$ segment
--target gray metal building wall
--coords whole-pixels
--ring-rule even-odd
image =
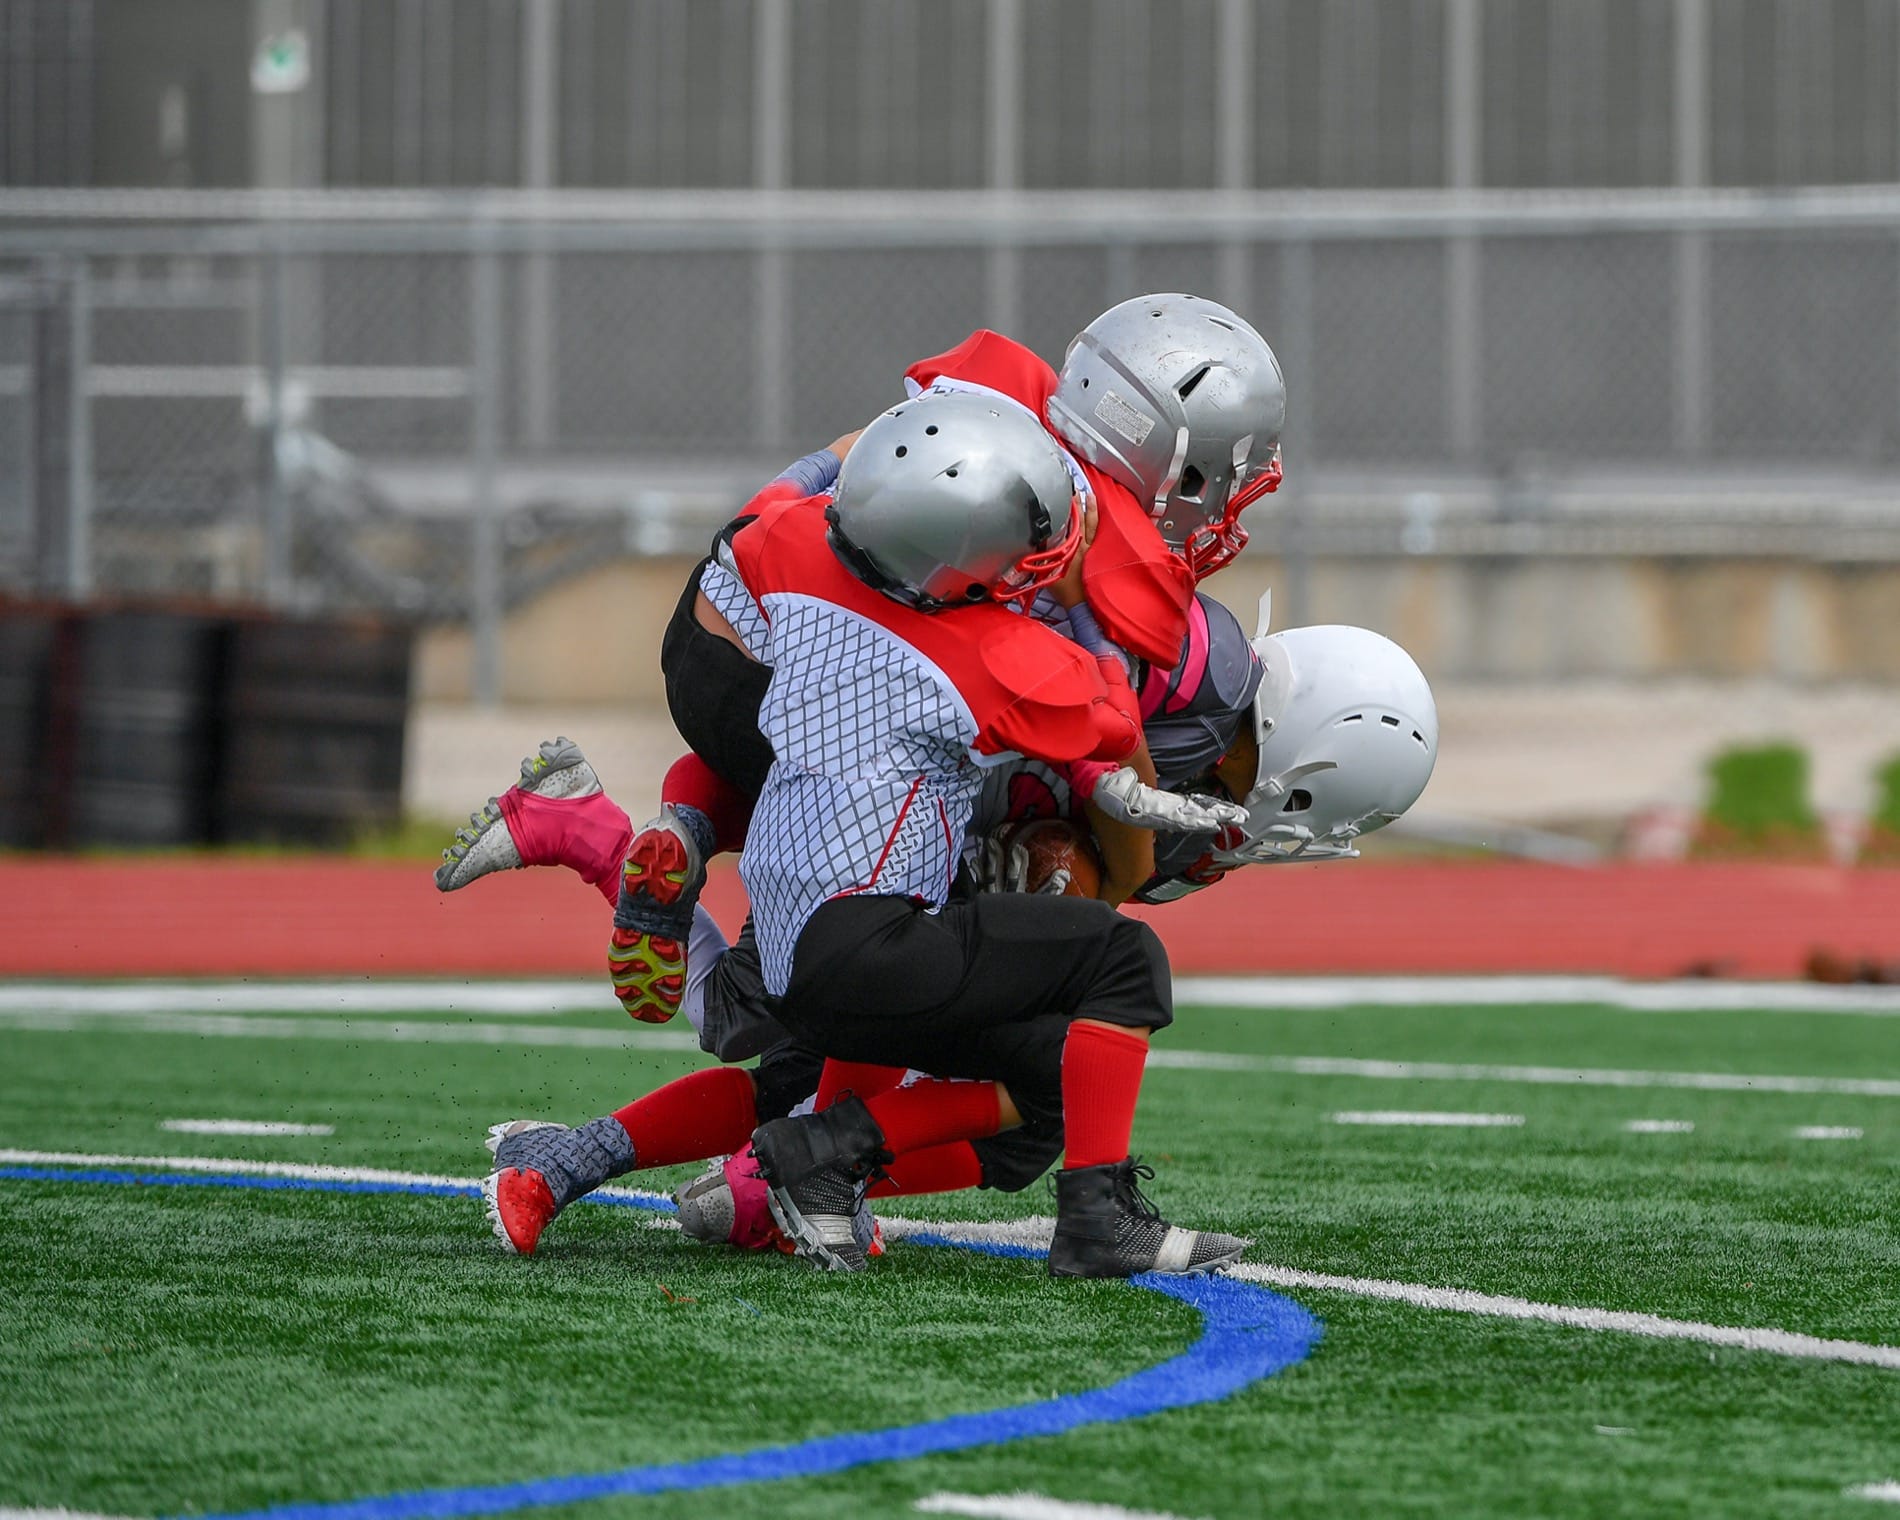
[[[254,29],[295,14],[311,32],[324,185],[340,186],[724,187],[781,179],[793,187],[969,188],[998,183],[1033,188],[1230,187],[1352,189],[1444,186],[1457,175],[1457,134],[1476,136],[1466,182],[1505,187],[1827,184],[1900,178],[1900,0],[790,0],[1,0],[0,184],[245,184],[252,118],[243,58]],[[791,95],[788,142],[772,143],[758,116],[761,52],[782,37]],[[190,100],[190,152],[164,157],[158,101],[174,86]],[[1245,82],[1245,110],[1222,120],[1217,81],[1223,71]],[[1017,122],[1013,153],[993,133],[999,116]]]

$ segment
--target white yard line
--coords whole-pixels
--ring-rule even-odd
[[[175,1118],[160,1121],[160,1129],[170,1132],[209,1135],[275,1136],[295,1137],[304,1136],[329,1136],[335,1133],[335,1126],[327,1124],[309,1124],[280,1121],[260,1121],[233,1119],[205,1119]]]
[[[1356,1006],[1405,1006],[1594,1005],[1639,1012],[1765,1011],[1900,1016],[1900,986],[1840,986],[1795,982],[1754,982],[1693,979],[1647,982],[1588,976],[1504,976],[1362,976],[1316,977],[1242,976],[1176,977],[1174,984],[1175,1003],[1263,1009],[1335,1009]]]
[[[122,1520],[122,1518],[60,1508],[18,1508],[0,1507],[0,1520]]]
[[[1183,1520],[1178,1516],[1165,1512],[1133,1510],[1117,1505],[1056,1499],[1045,1495],[1023,1492],[988,1495],[977,1495],[940,1492],[918,1499],[913,1507],[919,1512],[974,1517],[978,1520]]]
[[[1525,1122],[1524,1116],[1515,1114],[1432,1111],[1341,1111],[1331,1114],[1332,1122],[1339,1125],[1409,1127],[1522,1127]]]
[[[1291,1075],[1410,1081],[1430,1080],[1579,1087],[1652,1088],[1693,1090],[1900,1097],[1900,1080],[1793,1076],[1770,1074],[1687,1072],[1369,1059],[1317,1056],[1261,1056],[1162,1049],[1151,1050],[1148,1065],[1166,1069],[1258,1070]]]
[[[1809,1140],[1838,1140],[1853,1141],[1863,1138],[1863,1130],[1857,1127],[1837,1126],[1800,1126],[1791,1131],[1795,1138]]]
[[[1752,1011],[1900,1016],[1900,987],[1699,980],[1644,982],[1581,976],[1185,976],[1174,979],[1176,1003],[1262,1009],[1312,1009],[1528,1005],[1591,1005],[1641,1012]],[[92,984],[27,980],[0,985],[0,1011],[138,1012],[413,1012],[445,1010],[470,1014],[526,1016],[617,1008],[604,977],[523,981],[482,979],[291,981],[150,981]]]
[[[482,1023],[164,1012],[7,1009],[0,1005],[0,1028],[67,1033],[102,1027],[141,1033],[216,1037],[629,1049],[698,1052],[698,1038],[688,1030],[657,1030],[646,1027],[551,1026],[532,1023]],[[1318,1056],[1269,1056],[1163,1048],[1151,1050],[1147,1065],[1160,1070],[1259,1071],[1286,1075],[1424,1081],[1840,1095],[1887,1098],[1900,1097],[1900,1079],[1841,1078],[1754,1074],[1656,1071],[1382,1060]]]
[[[1277,1287],[1318,1289],[1405,1303],[1418,1307],[1666,1339],[1686,1340],[1807,1359],[1848,1363],[1900,1370],[1900,1347],[1821,1338],[1775,1329],[1728,1327],[1631,1312],[1547,1304],[1515,1298],[1392,1281],[1340,1276],[1245,1262],[1229,1270],[1233,1276]],[[122,1167],[343,1181],[388,1182],[474,1186],[478,1180],[366,1168],[254,1161],[242,1158],[140,1156],[0,1149],[0,1164],[69,1166],[88,1168]],[[896,1238],[926,1234],[952,1240],[1013,1244],[1046,1250],[1055,1221],[1041,1216],[994,1223],[931,1222],[896,1216],[880,1217],[886,1235]],[[618,1188],[597,1190],[604,1194],[653,1198],[665,1195]]]
[[[698,1037],[690,1031],[651,1030],[646,1027],[545,1026],[528,1023],[469,1023],[455,1022],[158,1012],[96,1013],[74,1010],[40,1012],[0,1009],[0,1028],[50,1032],[70,1032],[103,1027],[139,1033],[212,1037],[327,1040],[353,1042],[464,1044],[594,1048],[644,1048],[668,1051],[700,1051]]]
[[[1821,1338],[1776,1329],[1733,1327],[1671,1319],[1651,1314],[1549,1304],[1503,1296],[1399,1282],[1331,1275],[1245,1262],[1229,1270],[1234,1276],[1276,1287],[1322,1289],[1432,1309],[1663,1339],[1683,1340],[1804,1359],[1860,1364],[1900,1371],[1900,1347]]]
[[[1693,1121],[1679,1120],[1647,1119],[1635,1119],[1626,1122],[1622,1127],[1626,1132],[1637,1134],[1684,1134],[1693,1132],[1695,1128]]]
[[[53,982],[15,982],[0,984],[0,1011],[93,1013],[200,1012],[246,1013],[451,1012],[490,1015],[542,1015],[583,1011],[620,1011],[605,975],[598,979],[519,982],[487,980],[217,981],[140,981],[88,984]]]
[[[1525,1299],[1410,1283],[1318,1273],[1245,1261],[1228,1270],[1229,1275],[1279,1288],[1324,1290],[1407,1304],[1418,1308],[1545,1323],[1584,1330],[1688,1341],[1804,1359],[1866,1365],[1900,1372],[1900,1346],[1821,1338],[1772,1328],[1734,1327],[1671,1319],[1644,1313],[1542,1303]],[[1055,1221],[1044,1216],[1000,1223],[935,1223],[879,1215],[887,1237],[930,1234],[953,1240],[1047,1248]]]
[[[482,1178],[347,1166],[263,1161],[242,1158],[136,1155],[41,1151],[0,1148],[0,1165],[63,1166],[90,1168],[135,1168],[144,1170],[291,1178],[318,1181],[383,1183],[477,1188]],[[665,1192],[612,1186],[595,1190],[602,1196],[655,1200],[671,1196]]]
[[[1861,1485],[1844,1490],[1845,1496],[1892,1503],[1900,1503],[1900,1481],[1888,1481]],[[0,1520],[4,1520],[4,1512],[0,1512]]]

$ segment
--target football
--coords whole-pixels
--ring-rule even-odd
[[[1005,838],[1010,847],[1022,846],[1028,858],[1027,891],[1038,892],[1058,869],[1068,869],[1071,878],[1063,896],[1096,897],[1103,877],[1101,863],[1092,838],[1085,829],[1065,819],[1033,819],[1013,826]]]

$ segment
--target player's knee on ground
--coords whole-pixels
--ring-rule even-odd
[[[972,1143],[982,1169],[982,1187],[1003,1192],[1021,1192],[1040,1178],[1061,1159],[1063,1148],[1062,1125],[1043,1119]]]

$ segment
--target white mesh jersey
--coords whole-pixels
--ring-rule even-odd
[[[803,593],[776,591],[760,599],[765,647],[754,652],[774,670],[759,719],[776,755],[753,816],[740,868],[751,902],[766,985],[774,995],[786,991],[797,938],[818,906],[834,897],[859,893],[906,897],[936,908],[947,898],[985,763],[1011,756],[979,756],[970,748],[979,733],[973,713],[947,674],[897,635],[851,610]]]

